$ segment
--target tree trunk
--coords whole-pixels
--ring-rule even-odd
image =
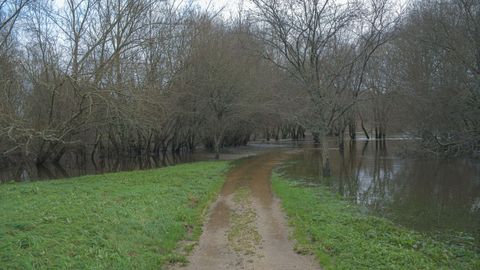
[[[215,136],[214,140],[214,144],[215,158],[216,159],[218,160],[220,157],[220,146],[221,140],[220,136]]]
[[[362,118],[361,114],[359,114],[361,122],[361,127],[368,141],[370,138],[370,137],[367,130],[366,129],[364,124],[363,117]]]
[[[314,143],[318,143],[322,142],[320,140],[320,134],[317,132],[313,132],[312,134],[314,142]]]
[[[324,133],[321,137],[321,141],[322,159],[322,173],[323,177],[330,177],[331,175],[330,163],[328,151],[328,143],[327,138],[325,134]]]
[[[58,164],[65,153],[66,152],[66,148],[64,145],[55,155],[52,160],[53,163]]]
[[[338,138],[339,142],[339,149],[342,154],[343,154],[344,150],[345,133],[345,128],[342,130],[341,130]],[[350,137],[352,136],[350,132]],[[351,139],[354,140],[355,140],[355,138]]]
[[[356,126],[355,119],[350,119],[349,126],[348,124],[349,130],[349,135],[351,140],[355,140],[356,138]]]

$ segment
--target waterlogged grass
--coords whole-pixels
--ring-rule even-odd
[[[472,245],[455,241],[447,242],[435,240],[425,235],[398,226],[385,219],[367,215],[361,213],[358,207],[353,206],[323,187],[306,187],[275,174],[272,179],[274,192],[280,197],[284,208],[294,229],[294,236],[297,241],[296,250],[301,253],[313,253],[319,260],[324,269],[480,269],[480,252]]]
[[[8,184],[0,185],[0,269],[161,269],[166,263],[185,260],[184,256],[178,253],[178,242],[182,240],[195,240],[199,237],[204,214],[206,207],[219,191],[224,179],[224,173],[228,166],[228,162],[201,162],[148,171],[141,171],[82,177],[74,179],[49,181],[24,184]]]

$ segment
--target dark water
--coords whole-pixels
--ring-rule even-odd
[[[426,232],[467,232],[478,240],[480,235],[480,162],[472,160],[450,159],[424,159],[400,158],[397,154],[413,142],[405,141],[388,141],[384,144],[359,141],[353,144],[347,144],[343,154],[337,149],[330,149],[331,166],[333,176],[327,180],[321,180],[321,151],[313,145],[307,145],[291,157],[281,170],[293,178],[306,180],[308,184],[323,184],[329,186],[333,192],[337,192],[352,201],[362,206],[364,210],[390,219],[407,227]]]
[[[29,162],[12,162],[0,160],[0,183],[4,182],[17,181],[21,182],[53,179],[68,178],[79,176],[100,174],[114,172],[124,171],[143,170],[164,167],[178,164],[191,162],[213,160],[214,154],[205,150],[200,150],[193,153],[189,153],[160,155],[159,157],[143,155],[141,156],[119,157],[113,157],[107,158],[95,157],[92,159],[90,155],[82,155],[71,153],[64,156],[58,164],[46,164],[42,166],[37,166],[33,163]],[[223,149],[220,158],[225,160],[236,159],[245,156],[261,153],[279,147],[274,145],[262,144],[254,144],[254,145]]]
[[[187,162],[191,162],[201,160],[200,156],[185,154],[167,155],[164,157],[128,157],[97,159],[93,162],[89,156],[72,155],[71,157],[67,157],[57,164],[50,163],[38,166],[30,162],[26,162],[4,163],[0,169],[0,183],[12,181],[31,181],[52,179],[67,178],[86,175],[100,174],[105,173],[123,171],[142,170],[163,167]]]

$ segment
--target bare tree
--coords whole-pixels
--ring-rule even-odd
[[[443,1],[417,1],[408,15],[401,30],[400,38],[395,41],[400,67],[398,75],[399,87],[408,102],[402,104],[407,123],[416,135],[422,137],[426,150],[446,155],[478,154],[480,133],[478,129],[480,122],[479,118],[480,82],[479,64],[480,8],[478,1],[462,0],[447,0]]]
[[[311,107],[305,108],[303,125],[312,131],[315,137],[319,139],[322,145],[324,176],[330,175],[328,152],[327,136],[332,128],[341,117],[352,108],[363,85],[363,75],[365,71],[366,64],[373,52],[385,42],[385,30],[392,24],[385,15],[388,11],[386,1],[371,1],[370,8],[364,9],[361,1],[356,1],[340,4],[333,1],[305,0],[300,1],[254,0],[257,10],[257,17],[262,38],[271,49],[265,56],[283,69],[287,70],[301,82],[311,102]],[[345,99],[347,91],[353,92],[353,98]],[[359,34],[352,31],[355,27],[360,29]],[[354,45],[361,44],[360,48]]]
[[[16,22],[20,16],[22,12],[33,0],[0,0],[0,37],[1,39],[0,44],[0,48],[4,46],[11,34],[14,28]]]

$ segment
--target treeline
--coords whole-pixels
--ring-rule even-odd
[[[387,105],[395,108],[400,115],[404,116],[402,120],[405,130],[412,130],[416,136],[422,138],[424,150],[449,156],[466,155],[480,157],[480,0],[441,0],[439,1],[423,1],[415,2],[396,31],[396,39],[386,46],[379,57],[379,64],[376,72],[378,89],[387,89],[399,97],[400,103]]]
[[[49,161],[58,161],[68,151],[99,153],[114,153],[118,155],[147,154],[159,155],[168,152],[193,151],[200,143],[218,152],[221,146],[246,144],[258,126],[266,126],[286,118],[273,100],[282,88],[283,75],[271,64],[258,58],[255,52],[262,49],[247,26],[239,23],[227,23],[178,1],[118,1],[68,0],[63,7],[54,6],[50,1],[4,1],[2,5],[2,24],[1,71],[0,144],[2,156],[19,155],[34,160],[39,164]]]
[[[327,136],[337,136],[341,147],[347,138],[354,139],[360,131],[368,138],[385,139],[388,133],[405,132],[421,137],[428,151],[451,155],[478,154],[480,146],[480,4],[474,0],[417,1],[409,6],[396,6],[396,1],[378,0],[341,2],[310,0],[252,0],[254,6],[227,20],[214,12],[203,11],[197,6],[181,1],[127,0],[65,0],[62,7],[45,0],[1,0],[0,8],[0,156],[5,157],[22,157],[41,163],[60,160],[67,152],[125,155],[160,155],[169,152],[192,151],[201,144],[219,153],[221,147],[247,144],[253,138],[276,139],[303,139],[308,132],[323,146],[325,174],[328,166]]]

